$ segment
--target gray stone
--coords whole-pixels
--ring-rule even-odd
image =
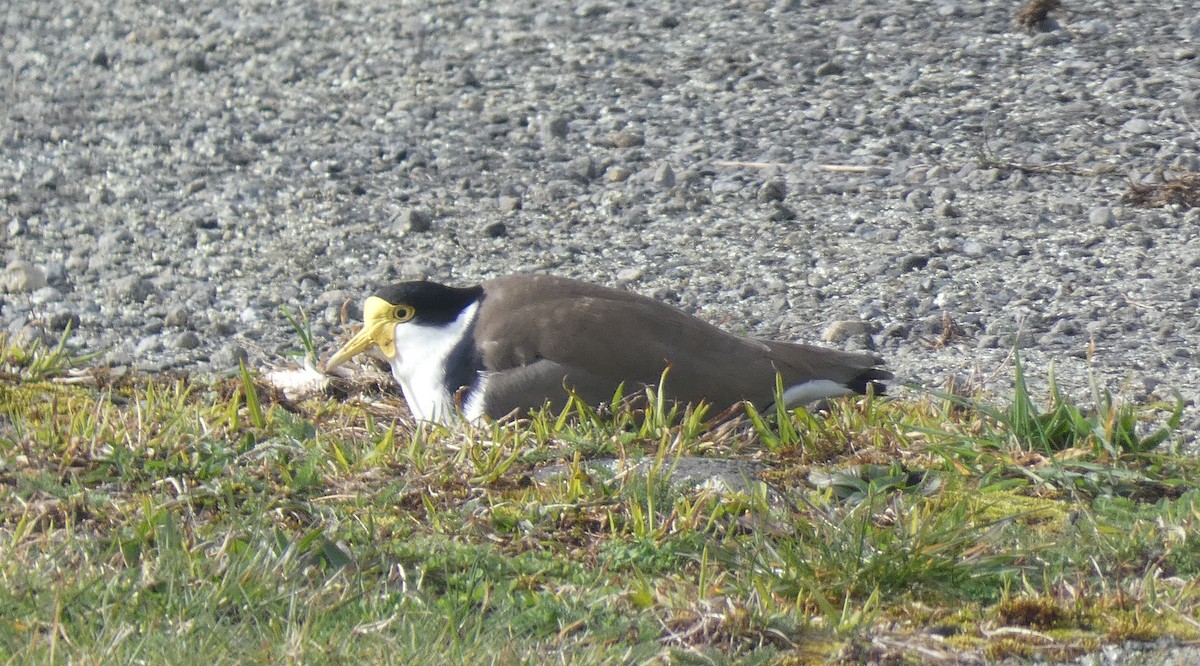
[[[517,211],[521,208],[521,200],[519,197],[511,196],[501,196],[498,200],[498,208],[503,212],[511,213]]]
[[[179,328],[188,326],[190,322],[190,313],[189,309],[183,306],[177,305],[169,308],[164,319],[164,325]]]
[[[615,183],[623,182],[629,179],[632,174],[631,170],[622,166],[611,166],[605,173],[605,179],[610,182]]]
[[[61,291],[51,286],[47,286],[39,289],[30,294],[30,301],[35,304],[44,305],[63,302],[63,295]]]
[[[941,3],[936,9],[937,14],[941,17],[948,18],[954,18],[962,16],[964,14],[962,7],[954,3]]]
[[[768,217],[768,219],[774,222],[779,222],[790,221],[796,219],[797,215],[795,211],[787,206],[780,204],[776,204]]]
[[[582,18],[595,18],[606,15],[612,11],[611,7],[605,4],[599,3],[586,3],[578,7],[576,11],[576,15]]]
[[[1049,333],[1055,335],[1076,335],[1079,331],[1079,326],[1073,321],[1066,318],[1055,323],[1051,328]]]
[[[157,335],[151,335],[145,337],[138,341],[133,351],[134,356],[139,357],[145,357],[163,349],[161,337]]]
[[[563,116],[553,115],[543,119],[541,126],[541,132],[544,143],[550,143],[554,140],[561,140],[567,137],[569,127],[568,122]]]
[[[51,316],[48,323],[50,330],[58,332],[61,332],[69,328],[74,331],[78,330],[81,323],[81,319],[79,315],[73,312],[60,312]]]
[[[905,273],[925,268],[929,262],[930,258],[926,255],[920,254],[909,254],[902,257],[899,262],[900,271]]]
[[[830,324],[821,334],[821,339],[830,342],[841,342],[852,336],[863,335],[869,335],[873,333],[878,329],[877,325],[871,322],[858,320],[838,320]]]
[[[980,242],[976,241],[965,241],[962,246],[962,253],[967,256],[976,258],[981,257],[987,254],[989,250],[987,246]]]
[[[502,222],[497,222],[486,224],[483,228],[483,233],[486,237],[495,239],[502,238],[508,235],[508,227]]]
[[[977,348],[984,349],[994,349],[1000,347],[1001,339],[998,335],[982,335],[977,338],[976,344]]]
[[[654,184],[662,188],[667,189],[674,187],[676,180],[675,173],[669,164],[664,163],[658,167],[654,174]]]
[[[957,198],[957,194],[954,189],[947,187],[940,186],[934,188],[931,192],[931,197],[935,203],[943,203],[955,200]]]
[[[583,182],[589,181],[596,177],[596,166],[594,161],[588,156],[575,158],[569,161],[564,167],[573,179]]]
[[[133,237],[124,227],[101,235],[96,244],[96,249],[100,255],[109,255],[125,251],[132,244]]]
[[[619,271],[616,276],[617,282],[620,284],[628,284],[640,280],[644,275],[645,271],[639,267],[633,267]]]
[[[128,275],[114,281],[109,290],[111,296],[116,299],[137,304],[143,303],[158,293],[158,289],[151,280],[134,275]]]
[[[844,67],[832,61],[826,61],[820,65],[814,70],[814,74],[819,77],[835,75],[844,73]]]
[[[1123,130],[1132,134],[1138,135],[1148,133],[1151,129],[1151,124],[1146,120],[1139,118],[1135,118],[1129,120],[1122,125]]]
[[[915,211],[922,211],[928,209],[932,204],[932,200],[926,192],[919,190],[914,190],[905,197],[905,202],[909,208]]]
[[[58,340],[46,330],[40,326],[26,324],[18,327],[13,331],[11,341],[17,345],[26,349],[30,349],[37,346],[44,348],[48,348],[57,344]]]
[[[725,176],[714,179],[711,186],[711,190],[713,194],[730,194],[740,192],[745,188],[745,184],[739,179],[733,176]]]
[[[635,129],[627,129],[616,133],[612,136],[611,141],[614,146],[621,148],[626,148],[639,147],[645,145],[645,137],[642,131]]]
[[[1090,225],[1105,228],[1112,228],[1116,222],[1112,209],[1106,206],[1098,206],[1091,209],[1088,214],[1088,221]]]
[[[759,189],[758,194],[758,200],[763,203],[784,201],[787,192],[785,183],[782,180],[776,179],[765,182]]]
[[[179,349],[190,350],[198,348],[201,343],[200,339],[193,331],[185,331],[175,338],[175,347]]]
[[[400,215],[397,221],[397,230],[401,232],[423,233],[432,230],[432,214],[427,210],[420,208],[407,208]]]
[[[46,287],[48,283],[46,272],[39,266],[25,260],[17,260],[8,264],[0,278],[0,286],[5,292],[16,293],[30,293]]]
[[[237,332],[238,328],[227,320],[219,318],[212,320],[208,328],[208,332],[214,336],[230,336]]]
[[[239,367],[239,363],[246,363],[249,361],[247,351],[237,344],[230,344],[224,345],[214,353],[211,360],[216,367],[226,369],[233,369]]]

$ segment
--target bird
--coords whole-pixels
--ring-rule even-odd
[[[570,391],[592,405],[607,404],[623,386],[626,394],[659,385],[664,397],[678,403],[705,403],[721,411],[746,401],[760,409],[773,406],[777,392],[777,377],[782,380],[784,405],[794,407],[841,395],[885,392],[884,381],[893,377],[877,355],[734,335],[672,306],[636,293],[552,275],[515,274],[495,278],[474,286],[454,287],[431,281],[402,282],[380,288],[363,303],[364,326],[326,361],[326,372],[365,352],[386,359],[415,420],[446,424],[463,417],[470,422],[526,414],[543,406],[563,406]]]

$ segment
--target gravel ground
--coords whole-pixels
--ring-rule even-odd
[[[1007,353],[1016,342],[1040,378],[1052,360],[1067,390],[1086,395],[1088,371],[1137,399],[1179,391],[1189,402],[1198,396],[1200,209],[1131,207],[1120,203],[1130,181],[1156,183],[1200,168],[1200,16],[1190,0],[1069,0],[1037,34],[1013,29],[1018,3],[972,1],[584,2],[443,2],[252,0],[13,0],[0,9],[0,328],[28,340],[76,328],[72,343],[116,366],[220,374],[246,356],[254,367],[278,366],[298,344],[280,308],[305,309],[327,354],[342,331],[341,308],[388,281],[425,277],[464,283],[516,271],[552,272],[630,288],[666,300],[738,332],[878,349],[903,380],[940,387],[948,376],[972,377],[1001,392],[1012,379]],[[1183,437],[1195,441],[1200,420],[1192,406]],[[1159,649],[1144,663],[1172,663],[1179,653]],[[1124,651],[1090,663],[1119,663]]]
[[[1003,392],[1011,381],[1010,349],[1016,342],[1041,380],[1052,360],[1067,391],[1088,395],[1088,371],[1132,397],[1198,395],[1200,209],[1133,207],[1120,202],[1131,181],[1156,183],[1200,168],[1200,15],[1190,1],[1070,0],[1035,34],[1014,28],[1017,3],[972,1],[584,2],[442,2],[251,0],[14,0],[0,10],[0,328],[29,340],[76,327],[72,343],[115,365],[219,374],[247,355],[253,367],[279,366],[298,343],[280,308],[305,309],[326,354],[342,333],[341,308],[388,281],[425,277],[461,283],[515,271],[551,272],[622,286],[663,299],[741,333],[878,349],[902,380],[935,387],[955,375]],[[1194,441],[1200,419],[1190,406],[1183,436]]]

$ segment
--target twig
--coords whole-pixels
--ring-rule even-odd
[[[1007,160],[1002,160],[985,155],[980,158],[982,164],[989,167],[1010,169],[1033,174],[1058,174],[1082,176],[1096,176],[1114,172],[1117,168],[1111,164],[1091,169],[1078,168],[1074,163],[1065,161],[1042,164],[1032,164]]]
[[[716,167],[739,168],[751,168],[755,169],[778,168],[782,168],[789,165],[780,163],[760,162],[730,161],[713,161],[711,164]]]
[[[1192,121],[1185,109],[1181,109],[1181,112],[1185,121],[1197,135],[1200,135],[1200,131],[1197,127]]]
[[[873,171],[886,171],[887,167],[877,166],[843,165],[830,164],[817,165],[818,169],[826,171],[837,172],[860,173],[865,173]]]

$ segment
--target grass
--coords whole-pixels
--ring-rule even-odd
[[[1019,361],[1014,395],[986,401],[935,395],[909,401],[866,398],[838,402],[822,415],[783,410],[719,424],[699,409],[675,414],[650,395],[648,414],[610,405],[601,415],[581,404],[521,422],[452,429],[410,425],[394,399],[290,402],[261,385],[250,370],[211,384],[170,377],[108,377],[100,368],[80,373],[65,346],[24,351],[0,341],[0,654],[6,662],[409,663],[767,663],[951,663],[960,657],[1061,659],[1125,640],[1200,639],[1200,495],[1196,459],[1170,450],[1181,404],[1128,405],[1099,390],[1090,410],[1070,403],[1055,386],[1045,403],[1030,396]],[[765,471],[736,491],[671,484],[670,471],[696,456],[759,462]],[[612,474],[587,464],[596,457],[649,461],[647,474]],[[561,475],[537,476],[548,465],[560,465]]]

